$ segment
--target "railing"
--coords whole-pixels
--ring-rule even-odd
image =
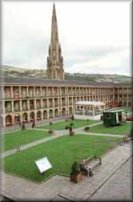
[[[9,100],[7,99],[12,99],[11,95],[10,97],[8,96],[6,96],[2,99]]]
[[[30,106],[30,108],[29,106],[30,110],[35,109],[35,106]]]
[[[13,111],[10,109],[11,110],[5,109],[5,113],[9,113]]]
[[[28,110],[28,107],[24,107],[24,109],[22,106],[22,111]]]
[[[36,109],[41,109],[42,107],[41,106],[37,106]]]
[[[19,112],[21,110],[19,109],[14,109],[14,112]]]

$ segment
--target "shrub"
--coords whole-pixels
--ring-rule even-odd
[[[52,125],[54,123],[50,122],[49,125]]]
[[[66,126],[65,127],[66,130],[70,128],[69,127],[68,125]]]
[[[74,124],[75,123],[70,123],[70,126],[73,126]]]
[[[80,167],[78,162],[76,161],[74,161],[71,168],[71,172],[70,175],[76,175],[80,173]]]
[[[47,132],[50,134],[53,134],[54,132],[55,131],[51,129]]]
[[[68,119],[65,119],[66,122],[68,122]]]
[[[98,158],[96,154],[94,154],[94,159],[97,159]]]
[[[85,131],[89,131],[90,129],[90,127],[88,126],[84,128]]]

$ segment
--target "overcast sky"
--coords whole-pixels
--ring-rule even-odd
[[[59,35],[59,40],[61,44],[62,52],[64,59],[64,72],[77,73],[75,72],[86,73],[116,74],[131,75],[130,58],[131,41],[130,40],[131,24],[130,20],[131,16],[131,1],[73,1],[55,1]],[[48,48],[50,40],[53,1],[2,1],[2,64],[23,68],[31,69],[33,68],[46,69],[46,60],[48,53]]]

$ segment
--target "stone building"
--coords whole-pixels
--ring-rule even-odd
[[[49,56],[47,58],[47,77],[50,79],[64,80],[64,75],[63,62],[63,58],[61,54],[61,47],[59,43],[58,34],[57,21],[56,14],[55,5],[53,5],[52,23],[51,30],[51,39],[49,47]]]
[[[55,5],[53,5],[52,25],[50,46],[49,47],[49,54],[47,58],[47,71],[48,79],[33,79],[29,78],[25,79],[21,78],[11,78],[5,77],[4,82],[1,82],[1,107],[1,125],[4,127],[18,124],[23,121],[27,123],[33,121],[37,122],[56,117],[64,116],[68,115],[72,115],[74,111],[74,104],[78,101],[101,101],[105,103],[105,108],[109,108],[113,106],[131,106],[131,85],[125,84],[118,84],[104,83],[96,84],[88,82],[70,81],[64,80],[63,59],[61,52],[61,47],[59,43],[58,36],[57,21],[56,16]]]

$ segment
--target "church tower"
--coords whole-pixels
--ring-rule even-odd
[[[64,75],[63,62],[63,58],[61,54],[61,47],[59,43],[58,35],[58,31],[57,22],[56,13],[55,4],[53,4],[52,22],[51,29],[51,39],[49,47],[48,55],[47,60],[47,75],[48,79],[51,79],[64,80]]]

